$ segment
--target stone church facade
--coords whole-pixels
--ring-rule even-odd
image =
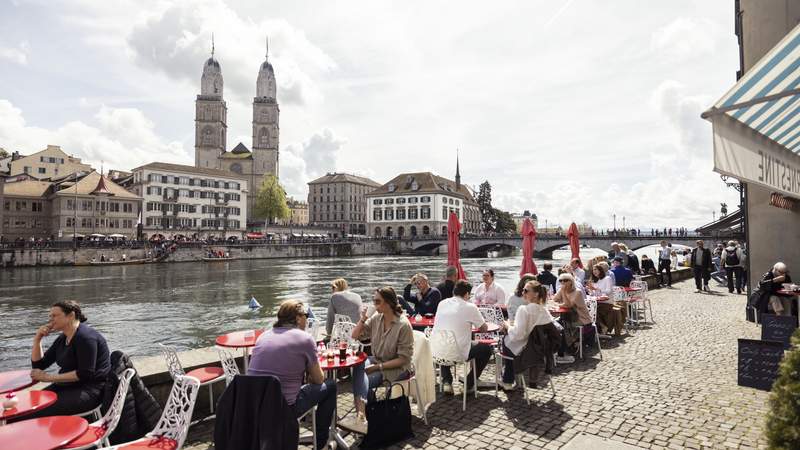
[[[248,221],[264,219],[254,215],[256,196],[266,174],[279,175],[279,119],[280,111],[276,96],[276,84],[273,66],[268,59],[268,52],[258,72],[255,95],[253,102],[252,129],[252,146],[249,150],[243,143],[239,143],[231,150],[227,152],[227,107],[223,95],[224,83],[220,64],[214,57],[213,44],[211,57],[204,63],[201,81],[201,92],[196,99],[195,166],[201,168],[217,169],[231,172],[248,180],[247,205]]]

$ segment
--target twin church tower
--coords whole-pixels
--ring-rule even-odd
[[[214,46],[212,38],[211,57],[204,63],[201,81],[201,93],[196,97],[195,166],[199,168],[218,169],[235,173],[247,179],[248,183],[248,217],[253,217],[255,197],[266,173],[278,176],[279,166],[279,106],[276,99],[276,84],[274,70],[268,58],[268,41],[266,56],[259,70],[256,85],[256,95],[253,101],[252,132],[252,149],[248,149],[244,144],[240,143],[231,150],[226,152],[227,134],[227,107],[223,97],[224,83],[220,64],[214,57]]]

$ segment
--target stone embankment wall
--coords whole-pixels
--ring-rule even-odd
[[[302,258],[319,257],[385,255],[396,255],[401,253],[401,244],[396,241],[365,241],[359,242],[325,243],[300,243],[294,244],[212,246],[216,250],[222,250],[230,253],[231,257],[239,259]],[[116,248],[81,248],[77,250],[44,248],[38,249],[19,249],[9,248],[0,250],[0,267],[10,268],[15,267],[86,265],[93,259],[99,261],[103,255],[108,260],[121,261],[123,254],[130,260],[146,259],[147,249]],[[175,262],[196,261],[205,256],[207,247],[180,247],[163,262]]]

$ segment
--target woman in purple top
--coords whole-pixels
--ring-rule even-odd
[[[293,407],[298,417],[307,411],[313,406],[317,405],[316,416],[317,448],[325,448],[327,441],[336,398],[336,385],[334,380],[326,380],[317,358],[316,344],[313,338],[305,332],[308,316],[305,305],[295,300],[288,300],[281,303],[273,329],[262,334],[257,341],[249,364],[248,375],[276,376],[281,382],[281,388],[287,403]],[[310,383],[303,384],[305,376]]]

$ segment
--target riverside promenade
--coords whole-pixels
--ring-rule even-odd
[[[734,449],[764,448],[763,424],[767,408],[768,393],[737,386],[737,338],[759,338],[759,328],[744,320],[745,295],[728,294],[724,288],[713,286],[714,294],[695,294],[692,281],[684,281],[671,288],[650,291],[657,324],[617,340],[603,342],[603,362],[592,352],[585,362],[558,366],[555,379],[557,395],[552,401],[549,390],[529,390],[536,402],[528,406],[519,390],[495,397],[493,389],[479,391],[478,399],[469,398],[466,412],[461,411],[461,397],[438,394],[437,400],[428,410],[428,427],[417,415],[416,405],[412,403],[412,426],[416,436],[395,448],[474,449],[591,448],[595,450],[628,448],[673,449],[729,448]],[[185,448],[193,450],[213,449],[213,420],[191,427]],[[339,383],[339,408],[341,414],[352,406],[350,383]],[[491,363],[482,376],[483,380],[492,380],[494,367]]]

